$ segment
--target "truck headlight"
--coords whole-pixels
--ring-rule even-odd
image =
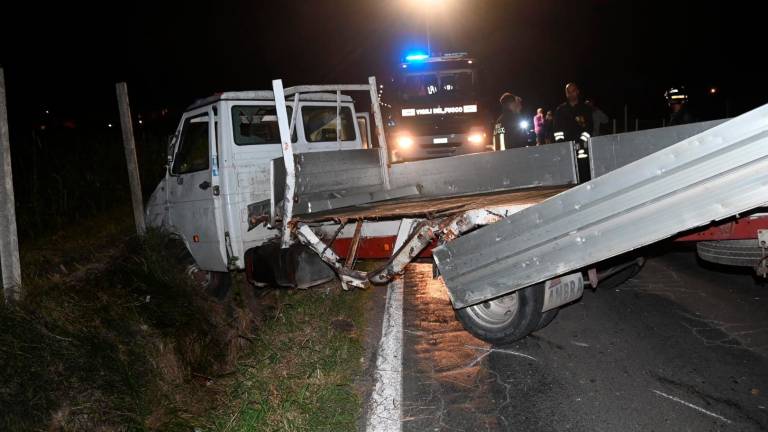
[[[482,144],[485,140],[485,134],[483,133],[471,133],[468,137],[468,141],[473,144]]]
[[[404,150],[412,147],[414,143],[414,141],[412,137],[403,135],[405,136],[400,136],[396,138],[396,143],[399,148]]]

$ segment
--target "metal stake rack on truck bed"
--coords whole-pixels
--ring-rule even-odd
[[[589,143],[593,180],[578,185],[573,144],[566,143],[389,165],[374,79],[366,86],[309,86],[291,92],[297,100],[301,91],[333,91],[370,90],[380,145],[379,149],[293,154],[290,137],[294,122],[289,123],[281,81],[273,81],[284,159],[273,161],[271,225],[282,227],[283,247],[296,239],[312,248],[350,284],[382,283],[390,279],[435,239],[440,243],[433,254],[456,308],[468,307],[574,271],[674,235],[760,207],[768,202],[768,105],[721,123],[691,125],[596,138]],[[326,221],[398,219],[406,217],[423,218],[406,242],[383,268],[366,274],[349,269],[314,229]],[[617,145],[622,138],[639,144],[631,147]]]

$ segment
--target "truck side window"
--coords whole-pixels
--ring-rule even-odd
[[[232,109],[233,131],[234,142],[238,145],[280,144],[281,141],[275,106],[234,106]],[[290,121],[292,113],[292,107],[288,106],[287,113]],[[291,141],[296,142],[296,129]]]
[[[320,142],[337,141],[336,120],[337,111],[335,106],[302,106],[302,113],[305,135],[308,142]],[[354,125],[354,121],[350,107],[342,107],[340,111],[341,125],[340,129],[341,135],[341,141],[352,141],[356,139]]]
[[[209,168],[209,117],[207,113],[199,116],[188,118],[183,125],[181,135],[179,147],[173,162],[171,174],[182,174],[206,170]]]

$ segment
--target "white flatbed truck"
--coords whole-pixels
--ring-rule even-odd
[[[611,262],[643,246],[722,221],[764,206],[768,199],[768,105],[719,124],[696,124],[592,139],[588,146],[593,180],[579,184],[573,142],[396,164],[389,164],[374,77],[366,84],[283,88],[281,80],[273,81],[273,91],[221,94],[194,104],[184,115],[169,153],[169,172],[153,194],[147,209],[148,224],[165,228],[180,235],[209,283],[215,283],[229,271],[244,270],[254,284],[268,261],[281,285],[306,287],[338,275],[345,287],[382,284],[399,275],[414,258],[431,253],[461,322],[471,333],[494,344],[516,340],[548,324],[561,306],[580,298],[585,285],[596,287],[607,278],[630,274],[642,265],[642,258]],[[378,148],[364,148],[353,100],[342,93],[365,92],[370,96]],[[390,257],[380,269],[365,273],[353,269],[354,258]]]

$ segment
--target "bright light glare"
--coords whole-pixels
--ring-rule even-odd
[[[412,147],[414,142],[412,137],[407,136],[401,136],[397,138],[397,144],[399,148],[404,149],[408,149]]]
[[[529,122],[524,120],[519,123],[519,127],[524,130],[527,130],[529,126]]]
[[[406,56],[406,61],[419,61],[427,59],[429,57],[427,54],[423,53],[413,53]]]
[[[468,140],[470,142],[474,144],[481,144],[484,140],[484,134],[480,133],[473,133],[469,135]]]

